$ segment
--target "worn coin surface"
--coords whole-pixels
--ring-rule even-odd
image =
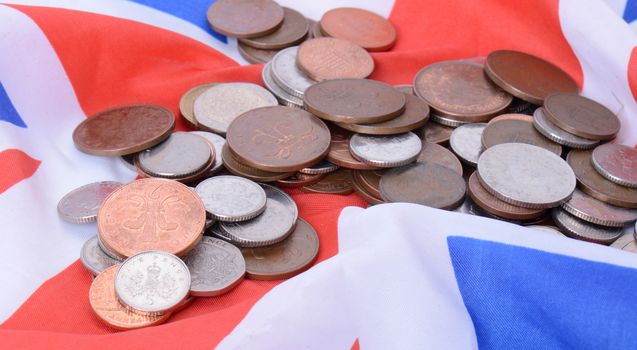
[[[463,170],[462,165],[460,161],[454,154],[446,148],[434,143],[428,142],[424,142],[421,151],[416,160],[418,162],[427,162],[436,164],[441,165],[453,170],[461,176],[463,175]]]
[[[352,172],[352,178],[356,181],[358,186],[362,188],[366,193],[375,198],[379,199],[381,198],[380,189],[380,180],[382,176],[386,170],[375,170],[363,171],[357,170]]]
[[[559,207],[552,210],[552,217],[557,226],[568,236],[580,240],[609,245],[623,234],[623,228],[614,228],[594,225],[581,220],[571,215]]]
[[[272,72],[272,64],[273,63],[269,62],[264,65],[262,72],[262,79],[267,89],[275,95],[280,104],[287,106],[300,108],[304,108],[302,99],[289,93],[285,90],[273,79]]]
[[[307,34],[309,29],[309,24],[305,17],[300,13],[292,9],[283,6],[284,16],[282,24],[277,30],[267,35],[251,38],[239,39],[239,41],[249,46],[261,49],[273,50],[274,49],[279,49],[297,44],[303,40]]]
[[[86,119],[77,126],[73,133],[73,140],[76,147],[82,152],[100,156],[120,156],[138,152],[153,146],[168,138],[175,126],[175,117],[171,111],[161,106],[146,104],[137,104],[117,107],[100,112]]]
[[[611,181],[623,186],[637,188],[637,149],[619,144],[608,143],[599,146],[594,149],[592,153],[592,165],[600,174]]]
[[[328,174],[320,181],[315,184],[309,186],[305,186],[301,188],[302,191],[308,193],[336,194],[343,195],[349,194],[353,192],[351,170],[342,168]]]
[[[413,90],[413,86],[410,84],[401,84],[397,85],[394,85],[394,88],[406,94],[412,95],[416,95],[415,94]]]
[[[316,232],[311,225],[302,219],[298,219],[294,231],[290,234],[288,238],[276,244],[263,247],[243,248],[241,250],[246,262],[247,277],[251,279],[260,280],[277,280],[290,278],[308,269],[317,257],[319,249],[319,240]]]
[[[293,46],[280,51],[272,60],[272,78],[282,89],[288,93],[301,99],[303,98],[305,90],[310,86],[317,82],[311,79],[297,67],[296,61],[299,48],[298,46]]]
[[[239,249],[231,244],[222,240],[210,237],[203,237],[202,240],[184,259],[191,276],[190,294],[194,296],[215,296],[223,294],[229,291],[239,284],[244,278],[246,266],[245,261]]]
[[[322,32],[331,37],[342,39],[352,42],[370,51],[385,51],[390,49],[396,41],[396,30],[390,21],[372,12],[363,9],[355,8],[347,8],[337,8],[327,11],[320,20]]]
[[[198,172],[202,169],[210,162],[211,158],[215,158],[214,148],[203,138],[197,135],[187,132],[175,132],[165,141],[145,151],[139,153],[138,158],[140,167],[148,174],[155,177],[178,178],[184,177]]]
[[[264,171],[241,163],[229,149],[226,143],[222,150],[222,155],[225,167],[233,174],[247,178],[253,181],[264,182],[271,182],[291,176],[295,173],[293,172],[284,172],[286,173]]]
[[[618,118],[614,113],[604,106],[595,101],[579,95],[576,93],[557,93],[547,96],[544,102],[544,114],[550,121],[560,128],[570,133],[587,139],[596,140],[609,140],[615,137],[620,129],[620,122]]]
[[[354,134],[350,139],[350,150],[353,156],[365,163],[378,167],[384,168],[401,166],[413,162],[418,156],[422,148],[422,142],[415,134],[408,132],[403,134],[383,136],[373,135]]]
[[[421,137],[422,140],[427,142],[439,144],[446,144],[449,140],[454,128],[441,125],[433,122],[428,122],[423,128],[415,130],[414,132]]]
[[[85,185],[73,190],[60,199],[57,206],[58,213],[63,220],[73,223],[82,224],[96,221],[98,211],[105,198],[122,185],[121,183],[113,181],[102,181]]]
[[[312,79],[318,81],[348,78],[367,78],[374,71],[374,61],[369,53],[359,46],[349,41],[333,38],[324,37],[309,40],[300,45],[297,56],[297,63],[300,69]]]
[[[284,12],[282,7],[272,0],[216,0],[209,8],[207,12],[207,19],[209,24],[213,30],[221,34],[239,38],[251,38],[266,35],[275,31],[281,26],[284,19]]]
[[[215,157],[213,166],[209,172],[211,175],[216,173],[220,171],[223,167],[222,149],[226,142],[224,138],[214,133],[202,131],[191,131],[191,133],[202,137],[208,141],[209,143],[213,145]]]
[[[280,50],[265,50],[254,48],[238,42],[237,47],[239,53],[244,59],[250,63],[254,64],[258,64],[270,62],[273,58]]]
[[[481,141],[482,139],[482,134],[487,125],[486,123],[472,123],[470,124],[463,125],[455,129],[451,134],[449,142],[451,148],[460,159],[470,165],[476,167],[478,160],[484,149]]]
[[[571,167],[557,155],[537,146],[519,143],[504,143],[486,149],[479,158],[477,167],[480,182],[491,194],[508,203],[527,208],[545,208],[554,207],[568,200],[575,189],[576,179]]]
[[[622,227],[637,220],[637,209],[630,209],[618,207],[605,203],[594,198],[577,189],[576,189],[570,199],[566,202],[562,204],[562,209],[583,220],[591,223],[605,226],[618,227]]]
[[[223,83],[212,87],[203,92],[200,96],[195,99],[194,106],[194,113],[199,126],[214,132],[225,134],[230,123],[237,117],[245,112],[259,107],[270,106],[278,106],[278,100],[266,89],[255,84],[247,83]]]
[[[559,128],[548,119],[544,112],[544,108],[536,108],[533,114],[533,125],[541,134],[550,140],[557,143],[571,148],[580,149],[589,149],[596,146],[601,142],[598,140],[590,140],[572,134]]]
[[[306,168],[299,170],[300,173],[309,174],[309,175],[326,174],[335,171],[339,168],[338,166],[326,160],[316,164]]]
[[[375,205],[385,203],[381,198],[376,196],[365,188],[361,183],[357,175],[353,175],[352,180],[352,185],[355,192],[364,199],[367,203],[371,205]]]
[[[533,125],[533,117],[519,114],[509,114],[499,116],[498,118],[505,116],[515,116],[515,118],[507,119],[502,119],[498,121],[489,123],[485,128],[482,133],[481,141],[484,148],[489,148],[495,145],[505,143],[523,143],[538,146],[558,155],[562,154],[562,147],[558,144],[554,143],[543,136],[537,131]]]
[[[624,234],[611,244],[610,247],[611,247],[615,248],[634,253],[637,253],[637,243],[634,238],[632,234]]]
[[[80,256],[80,260],[85,267],[95,276],[101,273],[108,268],[121,262],[120,260],[110,257],[99,247],[97,234],[87,240],[81,248]]]
[[[266,195],[263,189],[253,181],[237,176],[222,175],[209,178],[199,183],[196,187],[196,192],[202,200],[207,212],[218,220],[231,222],[248,220],[259,215],[265,210],[266,204]]]
[[[193,87],[183,94],[180,100],[179,106],[180,112],[182,116],[190,127],[197,128],[197,123],[196,119],[194,115],[193,107],[195,99],[208,88],[213,86],[218,83],[208,83]]]

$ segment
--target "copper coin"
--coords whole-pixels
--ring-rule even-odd
[[[202,201],[192,189],[174,180],[152,178],[134,181],[115,190],[104,202],[98,213],[97,223],[100,240],[108,249],[122,256],[128,257],[145,250],[160,250],[177,255],[184,255],[198,243],[202,235],[206,219],[206,213]]]
[[[592,151],[580,150],[571,150],[567,157],[567,161],[572,168],[576,176],[580,189],[587,194],[595,198],[607,203],[626,208],[637,208],[637,189],[622,186],[608,180],[601,175],[594,168],[592,164]]]
[[[193,107],[194,105],[194,100],[210,87],[215,85],[218,83],[209,83],[196,86],[192,88],[182,95],[179,105],[181,115],[189,126],[196,129],[198,124],[194,115]]]
[[[377,167],[364,163],[354,158],[350,151],[349,141],[351,136],[350,133],[343,131],[336,131],[332,130],[330,146],[330,150],[325,158],[332,163],[342,167],[350,169],[367,170],[378,169]]]
[[[620,129],[620,121],[614,113],[604,106],[592,100],[574,93],[555,93],[546,97],[544,104],[544,114],[553,123],[560,128],[570,133],[587,139],[596,140],[609,140],[615,137]]]
[[[222,157],[224,162],[224,166],[234,175],[241,176],[257,182],[271,182],[288,177],[294,174],[293,172],[286,172],[282,173],[276,172],[263,171],[241,163],[230,150],[227,144],[225,144],[222,150]]]
[[[320,20],[322,31],[331,37],[342,39],[352,42],[370,51],[384,51],[388,50],[394,45],[397,36],[395,28],[390,21],[372,12],[363,9],[355,8],[336,8],[325,13]]]
[[[352,186],[355,192],[364,199],[367,203],[371,205],[375,205],[384,203],[384,202],[380,197],[376,197],[363,186],[362,185],[359,180],[356,176],[353,176],[352,181]]]
[[[319,241],[318,236],[312,226],[302,219],[298,219],[295,229],[284,241],[269,246],[252,248],[240,248],[246,263],[246,276],[251,279],[260,280],[278,280],[290,278],[308,269],[317,257],[319,249]]]
[[[459,206],[464,200],[466,189],[466,184],[462,177],[452,170],[443,166],[435,164],[423,162],[419,162],[402,167],[389,170],[382,176],[380,183],[381,198],[387,202],[403,202],[414,203],[441,209],[453,209]]]
[[[306,18],[300,13],[290,8],[284,7],[284,17],[282,25],[275,31],[267,35],[249,39],[239,39],[239,42],[255,48],[263,49],[267,50],[280,49],[297,44],[303,40],[307,34],[309,29],[309,24]]]
[[[462,165],[459,159],[451,151],[446,148],[434,143],[428,142],[424,142],[423,146],[419,155],[416,160],[418,162],[426,162],[440,165],[448,168],[456,172],[461,176],[463,175],[463,170]]]
[[[593,150],[592,157],[592,165],[600,174],[611,181],[623,186],[637,188],[637,149],[623,145],[608,143],[597,147]]]
[[[405,94],[398,91],[391,86],[378,81],[363,79],[336,79],[322,82],[312,85],[304,93],[304,104],[306,109],[320,118],[341,123],[355,123],[359,124],[378,123],[393,119],[403,113],[406,99]]]
[[[562,154],[562,147],[558,144],[551,141],[546,138],[537,131],[533,125],[533,117],[514,113],[515,119],[502,119],[498,121],[488,123],[482,133],[481,142],[484,147],[487,148],[504,143],[523,143],[538,146],[558,155]],[[497,117],[509,116],[510,114]]]
[[[472,200],[483,210],[493,215],[507,219],[516,220],[531,220],[542,216],[546,213],[544,209],[531,209],[515,206],[507,203],[497,198],[488,192],[480,183],[476,171],[470,177],[468,183],[468,192]]]
[[[380,188],[380,180],[385,171],[386,170],[377,170],[363,171],[357,170],[352,172],[352,176],[359,186],[363,188],[365,192],[376,198],[381,199]]]
[[[413,95],[415,95],[413,88],[414,87],[410,84],[401,84],[399,85],[395,85],[394,88],[406,94]]]
[[[276,181],[276,183],[279,187],[288,188],[299,188],[305,186],[309,186],[314,184],[318,182],[328,174],[315,174],[313,175],[309,174],[297,173],[289,177],[282,179]]]
[[[344,40],[332,38],[318,38],[306,41],[300,45],[297,57],[297,63],[300,69],[312,79],[318,81],[348,78],[366,78],[374,71],[374,61],[369,53],[359,46],[351,42]]]
[[[324,122],[305,111],[295,108],[280,106],[253,109],[236,118],[231,124],[228,129],[226,141],[231,150],[243,163],[262,170],[277,172],[297,171],[320,161],[328,153],[330,145],[330,132]]]
[[[575,216],[585,221],[595,224],[613,227],[622,227],[637,220],[637,210],[617,207],[598,200],[576,189],[569,201],[562,204],[562,209]]]
[[[208,22],[214,31],[227,36],[241,38],[250,38],[262,36],[276,31],[282,24],[284,17],[284,12],[282,7],[272,0],[217,0],[208,8],[207,15]]]
[[[140,105],[129,105],[117,107],[100,112],[86,119],[77,126],[73,133],[73,140],[77,148],[85,153],[101,156],[119,156],[138,152],[151,147],[166,139],[174,129],[175,119],[171,111],[161,106],[155,105]]]
[[[416,94],[432,107],[434,113],[442,117],[450,117],[456,120],[474,122],[487,121],[493,116],[505,110],[510,104],[513,97],[500,89],[488,80],[484,73],[482,65],[474,63],[458,61],[448,61],[433,64],[425,67],[415,76],[413,86]]]
[[[418,135],[425,141],[427,142],[439,144],[444,144],[448,143],[454,128],[441,125],[437,123],[429,122],[422,129],[418,129],[418,132],[413,131]]]
[[[492,52],[488,55],[484,69],[488,77],[496,84],[504,90],[513,95],[525,101],[538,105],[542,105],[545,97],[552,93],[559,92],[568,92],[577,93],[579,89],[576,82],[565,72],[558,67],[538,57],[528,54],[520,52],[508,50],[500,50]]]
[[[353,192],[351,171],[347,169],[340,169],[336,171],[328,174],[320,181],[315,184],[309,186],[305,186],[301,188],[302,191],[308,193],[336,194],[343,195],[349,194]]]
[[[389,135],[403,133],[410,131],[423,126],[429,120],[429,106],[417,97],[410,94],[405,94],[405,108],[402,114],[391,120],[383,122],[371,124],[359,124],[337,123],[338,126],[351,131],[364,134],[379,135]]]
[[[239,53],[244,59],[250,63],[255,64],[267,63],[272,60],[279,50],[265,50],[254,48],[238,42],[238,49]]]

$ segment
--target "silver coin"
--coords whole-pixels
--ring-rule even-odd
[[[217,221],[214,217],[207,217],[206,220],[204,227],[204,229],[208,229],[214,225]]]
[[[554,208],[552,211],[552,217],[557,226],[568,236],[581,240],[608,245],[621,236],[623,232],[623,228],[613,228],[595,225],[583,221],[569,214],[561,208]]]
[[[239,284],[243,279],[246,269],[245,261],[241,252],[238,248],[231,244],[222,240],[210,237],[203,237],[202,241],[192,250],[188,254],[184,259],[191,275],[191,280],[190,293],[194,296],[215,296],[223,294],[229,291]]]
[[[450,127],[454,127],[453,128],[472,123],[467,121],[462,121],[447,117],[440,116],[432,113],[430,115],[431,120],[439,124]]]
[[[609,246],[615,248],[622,250],[634,253],[637,253],[637,243],[634,238],[633,234],[624,234],[620,237]]]
[[[142,252],[132,256],[122,263],[115,276],[115,291],[120,302],[125,306],[133,310],[151,315],[160,315],[172,310],[180,305],[186,298],[190,292],[191,278],[188,268],[184,262],[176,256],[167,252],[150,250]]]
[[[99,246],[97,235],[95,235],[88,239],[81,248],[80,256],[80,260],[85,267],[90,271],[93,276],[96,276],[108,268],[121,262],[121,260],[115,259],[107,255]]]
[[[597,140],[590,140],[574,135],[563,130],[554,124],[545,116],[543,108],[539,107],[533,113],[533,125],[542,135],[552,141],[565,146],[577,149],[589,149],[594,147],[601,142]]]
[[[196,187],[196,191],[203,202],[207,212],[220,221],[227,221],[232,222],[249,220],[259,215],[265,210],[266,204],[266,193],[258,184],[250,180],[236,176],[224,175],[209,178],[199,183]]]
[[[73,223],[82,224],[96,221],[98,211],[104,199],[112,192],[121,186],[121,183],[112,181],[103,181],[88,184],[73,190],[60,199],[57,206],[58,213],[63,220]]]
[[[285,90],[273,79],[272,74],[272,62],[268,62],[263,68],[262,73],[262,79],[266,88],[276,96],[280,103],[287,105],[303,109],[303,100],[289,93]]]
[[[386,135],[388,136],[355,134],[351,137],[349,143],[351,152],[353,156],[362,162],[373,166],[382,167],[396,167],[408,164],[415,161],[419,154],[422,148],[422,143],[419,137],[410,131],[399,135]]]
[[[529,226],[525,226],[525,227],[549,233],[555,235],[559,236],[564,237],[564,236],[556,227],[543,225],[527,225]]]
[[[602,176],[609,180],[622,186],[633,188],[637,188],[637,149],[628,146],[617,144],[607,143],[595,148],[592,153],[592,165]]]
[[[297,67],[296,60],[299,46],[294,46],[285,49],[276,54],[272,60],[272,77],[277,84],[284,90],[290,94],[298,98],[303,99],[305,90],[316,82],[310,78]]]
[[[252,220],[236,223],[231,223],[221,222],[219,226],[223,236],[227,237],[240,247],[256,247],[265,246],[277,243],[284,240],[293,231],[298,218],[298,210],[295,202],[288,194],[277,188],[269,185],[261,184],[267,196],[266,209],[262,214]]]
[[[115,260],[122,261],[123,261],[127,258],[112,251],[105,246],[101,240],[98,232],[97,239],[98,245],[99,247],[102,251],[104,253],[109,257]]]
[[[228,127],[233,120],[240,115],[250,110],[261,107],[278,105],[278,101],[269,91],[262,87],[251,83],[224,83],[210,87],[194,100],[194,114],[199,126],[211,131],[225,135]]]
[[[145,151],[139,153],[138,159],[140,168],[151,176],[169,178],[179,178],[194,174],[200,171],[210,163],[212,155],[211,146],[203,137],[187,132],[176,132],[163,142]]]
[[[324,174],[329,173],[335,171],[339,169],[339,166],[336,165],[326,160],[324,160],[319,163],[309,167],[299,170],[300,174],[301,173],[312,175]]]
[[[227,242],[232,244],[236,246],[238,246],[238,244],[231,239],[219,226],[219,222],[217,222],[217,223],[209,228],[205,230],[204,236],[207,236],[219,239]]]
[[[577,189],[573,193],[572,197],[566,202],[561,205],[563,209],[573,215],[585,221],[595,224],[614,227],[622,227],[629,223],[633,222],[637,220],[637,209],[630,209],[618,207],[605,203],[594,198]]]
[[[480,182],[491,194],[508,203],[527,208],[548,208],[557,206],[569,199],[575,188],[576,179],[572,169],[562,158],[547,150],[533,145],[518,143],[504,143],[486,149],[479,158],[477,168]]]
[[[225,144],[226,140],[221,136],[214,133],[203,131],[191,131],[190,133],[197,135],[202,137],[212,144],[215,150],[215,162],[209,172],[210,174],[214,174],[221,170],[223,167],[222,149]]]
[[[477,165],[480,155],[484,149],[481,141],[483,132],[487,124],[485,123],[472,123],[470,124],[463,125],[453,130],[449,142],[451,148],[458,157],[465,163],[474,167]]]

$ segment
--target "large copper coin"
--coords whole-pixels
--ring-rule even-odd
[[[339,39],[331,38],[318,38],[305,41],[299,48],[297,58],[297,63],[300,69],[312,79],[318,81],[348,78],[366,78],[374,71],[374,61],[369,53],[359,46],[351,42]]]
[[[434,122],[429,122],[422,128],[414,132],[424,141],[443,145],[449,142],[452,133],[455,128],[444,126]]]
[[[98,213],[97,222],[100,240],[108,249],[122,256],[128,257],[145,250],[159,250],[178,255],[184,255],[198,243],[202,235],[206,219],[205,209],[201,200],[191,188],[173,180],[149,178],[134,181],[115,190],[104,202]]]
[[[620,121],[614,113],[604,106],[592,100],[574,93],[555,93],[546,97],[544,104],[544,114],[549,120],[560,128],[575,135],[588,139],[595,140],[609,140],[615,137],[620,129]]]
[[[181,115],[185,120],[189,126],[193,128],[197,128],[197,122],[194,113],[193,108],[194,104],[194,100],[210,87],[215,85],[218,83],[209,83],[196,86],[192,88],[182,95],[179,105]]]
[[[558,155],[562,154],[562,148],[560,145],[549,140],[537,131],[533,125],[533,117],[519,114],[508,114],[497,117],[502,119],[488,123],[482,133],[481,142],[484,147],[487,148],[504,143],[523,143],[538,146]],[[513,116],[509,119],[504,119],[505,116]]]
[[[266,50],[254,48],[238,42],[238,45],[237,45],[239,53],[244,59],[250,63],[255,64],[267,63],[272,60],[279,50]]]
[[[347,169],[340,169],[336,171],[328,174],[320,181],[310,186],[305,186],[301,188],[302,191],[308,193],[334,194],[345,195],[353,192],[351,171]]]
[[[416,76],[413,84],[415,93],[432,107],[434,113],[443,117],[450,117],[456,120],[474,122],[486,121],[507,108],[512,100],[512,96],[500,89],[485,77],[482,65],[474,63],[458,61],[448,61],[430,65],[422,69]]]
[[[377,197],[365,188],[361,183],[359,178],[355,174],[352,178],[352,186],[355,192],[364,199],[367,203],[371,205],[375,205],[385,203],[380,197]]]
[[[441,165],[450,169],[456,172],[461,176],[463,175],[463,170],[462,165],[459,159],[451,151],[446,148],[434,143],[428,142],[424,142],[420,153],[416,160],[418,162],[426,162]]]
[[[316,258],[318,254],[319,244],[318,236],[310,224],[301,219],[298,219],[295,229],[288,238],[281,242],[273,245],[255,248],[242,248],[241,250],[246,262],[246,276],[251,279],[260,280],[277,280],[286,279],[295,276],[308,269]]]
[[[370,51],[385,51],[391,48],[395,42],[397,37],[395,28],[390,21],[372,12],[363,9],[355,8],[336,8],[325,13],[320,20],[321,30],[326,34],[331,37],[347,40],[356,44]]]
[[[222,151],[222,157],[224,162],[224,166],[234,175],[241,176],[257,182],[271,182],[291,176],[295,173],[291,172],[286,172],[282,173],[276,172],[263,171],[241,163],[229,149],[228,145],[224,144]]]
[[[171,111],[161,106],[155,105],[141,105],[129,105],[117,107],[100,112],[86,119],[77,126],[73,133],[73,141],[79,150],[86,153],[101,156],[119,156],[138,152],[151,147],[166,139],[174,129],[175,119]]]
[[[592,155],[592,151],[578,150],[571,150],[567,157],[567,161],[572,168],[577,178],[580,189],[587,194],[604,202],[612,204],[620,207],[631,208],[637,208],[637,189],[625,187],[612,182],[608,180],[601,175],[594,169],[591,161]]]
[[[332,163],[345,168],[361,170],[367,170],[378,169],[377,167],[364,163],[354,158],[350,151],[349,141],[351,136],[349,133],[342,130],[333,130],[331,136],[330,149],[327,155],[326,159]]]
[[[267,35],[249,39],[241,39],[238,41],[254,48],[269,50],[280,49],[297,44],[303,40],[307,34],[309,29],[309,24],[306,18],[300,13],[292,9],[284,7],[284,17],[282,25],[275,31]]]
[[[326,81],[312,85],[304,93],[304,104],[306,109],[320,118],[341,123],[355,123],[359,124],[378,123],[393,119],[404,112],[406,96],[389,85],[378,81],[363,79],[339,79]]]
[[[443,166],[431,163],[419,162],[402,167],[389,170],[382,176],[380,183],[381,197],[387,202],[402,202],[415,203],[435,208],[444,209],[453,209],[459,206],[464,200],[466,189],[466,185],[462,177],[452,170]]]
[[[558,67],[538,57],[520,52],[508,50],[501,50],[492,52],[488,55],[484,69],[488,77],[496,84],[504,90],[513,95],[525,101],[542,106],[545,97],[552,93],[559,92],[570,92],[577,93],[579,90],[576,82],[565,72]]]
[[[359,186],[363,188],[365,192],[376,198],[381,199],[380,188],[380,180],[385,171],[386,170],[372,170],[370,171],[352,171],[352,178],[356,181]]]
[[[235,119],[228,129],[226,141],[232,152],[245,164],[267,171],[280,172],[297,171],[314,164],[326,156],[330,146],[330,131],[322,121],[304,110],[288,107],[274,106],[254,109],[243,114]]]
[[[262,36],[273,32],[281,26],[284,18],[284,12],[282,7],[272,0],[218,0],[209,7],[207,14],[208,23],[216,32],[233,37],[242,38],[249,38]]]
[[[592,165],[600,174],[611,181],[621,185],[633,188],[637,188],[637,149],[623,145],[608,143],[597,147],[593,150],[592,157]]]

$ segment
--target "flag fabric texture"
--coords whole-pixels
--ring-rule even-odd
[[[165,325],[124,332],[110,330],[95,317],[87,300],[91,277],[77,259],[82,243],[97,232],[95,225],[72,225],[59,220],[55,205],[66,192],[90,182],[103,180],[132,181],[136,175],[119,160],[85,155],[74,148],[70,133],[85,117],[112,106],[134,103],[156,103],[178,112],[179,97],[190,88],[201,83],[241,81],[260,83],[261,65],[248,65],[237,53],[235,40],[210,31],[204,15],[212,0],[163,1],[159,0],[111,1],[29,0],[0,2],[0,243],[0,349],[72,348],[235,349],[511,349],[637,349],[637,309],[634,305],[634,291],[637,286],[637,257],[633,254],[549,234],[503,222],[407,204],[389,204],[363,209],[365,202],[357,195],[341,196],[291,192],[303,217],[317,230],[321,244],[317,264],[306,272],[285,282],[245,281],[225,296],[196,299],[191,306],[171,317]],[[346,6],[362,7],[388,17],[397,29],[398,39],[391,51],[372,54],[377,66],[371,78],[394,84],[411,83],[416,72],[431,62],[480,57],[500,48],[532,53],[559,66],[576,80],[583,94],[603,104],[618,114],[623,126],[615,142],[636,146],[637,140],[637,0],[559,0],[517,1],[479,0],[350,0],[302,1],[281,0],[279,4],[294,8],[315,21],[330,8]],[[186,123],[178,119],[177,130],[187,130]]]

